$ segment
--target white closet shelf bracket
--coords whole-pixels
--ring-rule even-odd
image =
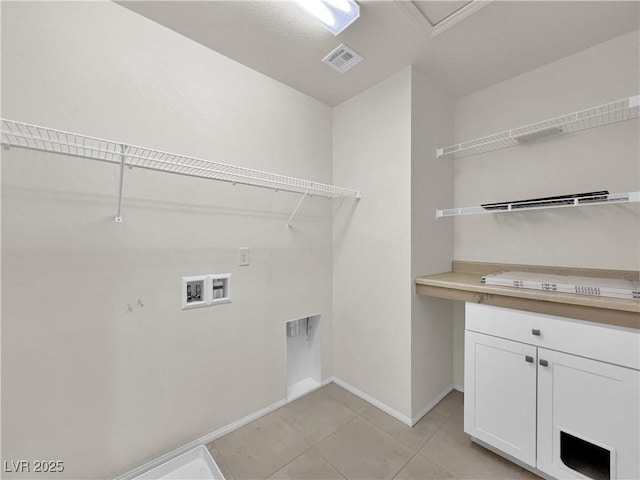
[[[118,196],[117,211],[115,219],[117,223],[122,223],[122,199],[123,195],[124,173],[124,169],[126,161],[126,154],[128,150],[128,146],[121,144],[121,154],[119,174]]]
[[[536,210],[599,205],[604,205],[626,203],[636,203],[640,202],[640,191],[623,193],[588,196],[570,199],[559,200],[554,203],[548,200],[528,201],[526,205],[514,203],[492,204],[487,208],[480,206],[465,207],[436,210],[436,218],[465,215],[484,214],[505,213],[532,210]]]
[[[53,153],[118,164],[120,165],[116,222],[122,222],[122,198],[125,165],[163,172],[212,180],[302,194],[303,198],[287,223],[288,227],[304,198],[315,195],[330,198],[362,198],[360,191],[243,167],[128,144],[6,119],[0,119],[0,143],[6,148],[11,147]]]
[[[285,227],[287,229],[289,229],[292,221],[302,204],[309,193],[305,192],[301,198],[298,203],[288,220]]]
[[[455,158],[461,158],[493,151],[517,145],[522,145],[541,138],[575,132],[628,120],[638,117],[640,108],[640,94],[613,102],[557,117],[543,121],[465,142],[454,145],[436,149],[436,158],[448,156]]]

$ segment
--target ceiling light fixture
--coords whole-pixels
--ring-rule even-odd
[[[295,0],[295,2],[315,18],[328,30],[336,36],[338,35],[359,17],[360,13],[360,6],[353,0]]]

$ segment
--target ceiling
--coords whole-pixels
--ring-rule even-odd
[[[446,1],[422,1],[414,0],[413,3],[418,9],[427,19],[433,27],[444,20],[466,5],[473,3],[470,1],[456,1],[452,0]]]
[[[407,65],[414,64],[424,69],[455,98],[515,76],[578,51],[639,28],[640,24],[640,1],[502,1],[480,2],[451,1],[360,1],[361,17],[336,38],[292,1],[119,1],[118,3],[230,58],[330,105],[338,104],[392,75]],[[362,62],[342,75],[320,61],[343,41],[365,58]],[[433,32],[471,7],[474,13],[433,37]]]

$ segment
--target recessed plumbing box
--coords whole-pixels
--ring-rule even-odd
[[[230,283],[231,273],[217,274],[196,276],[182,277],[182,310],[213,305],[231,302],[231,292]]]
[[[230,283],[231,273],[227,273],[225,274],[208,275],[209,284],[208,288],[209,288],[211,297],[210,304],[231,303],[231,294]]]
[[[207,277],[205,276],[182,277],[182,308],[187,309],[205,306],[207,305],[206,293],[207,293],[206,289]]]

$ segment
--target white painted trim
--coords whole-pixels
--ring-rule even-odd
[[[418,8],[414,3],[401,0],[396,0],[392,3],[399,8],[406,15],[417,32],[423,35],[428,39],[431,37],[431,33],[433,29],[433,26],[427,18]]]
[[[431,31],[431,38],[434,38],[468,17],[489,4],[493,0],[473,0],[471,3],[466,5],[435,25]]]
[[[124,474],[117,477],[113,480],[129,480],[178,456],[200,445],[204,445],[238,429],[246,425],[251,422],[260,418],[285,405],[287,401],[283,399],[264,408],[214,431],[173,450],[159,457],[129,471]]]
[[[287,388],[286,402],[289,403],[295,400],[321,388],[322,384],[315,380],[309,377]],[[305,387],[311,384],[312,385],[310,388],[300,389],[299,385],[303,383]]]
[[[417,32],[429,39],[436,37],[482,8],[489,4],[493,0],[474,0],[469,4],[464,6],[433,26],[430,21],[414,3],[401,0],[395,0],[394,4],[404,12]]]
[[[420,421],[421,418],[423,417],[431,410],[447,395],[453,390],[455,389],[455,385],[451,385],[447,387],[430,402],[411,419],[411,426],[413,426]]]
[[[336,377],[331,377],[331,380],[338,385],[353,394],[370,403],[396,419],[409,426],[413,426],[410,418],[376,399]]]
[[[464,393],[464,389],[463,385],[454,384],[453,387],[453,389],[458,391],[462,393]]]

